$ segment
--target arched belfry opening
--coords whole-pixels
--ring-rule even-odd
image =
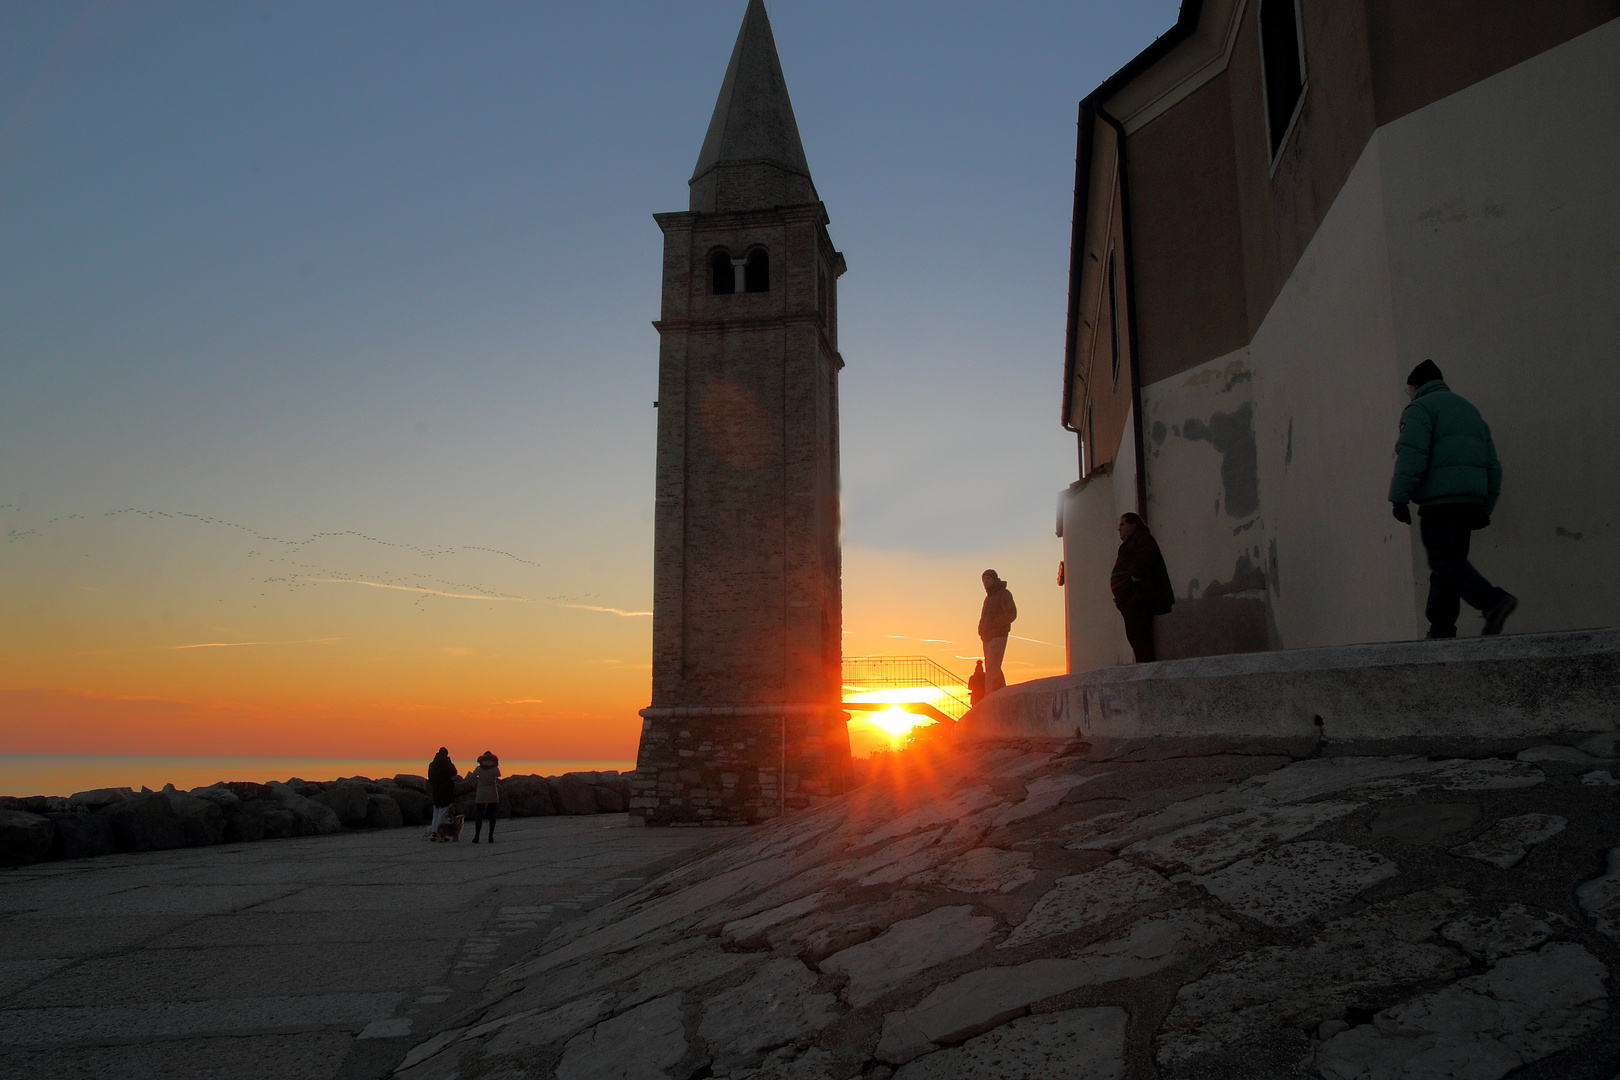
[[[711,290],[714,295],[730,295],[736,292],[736,278],[735,267],[729,252],[722,249],[714,251],[710,258],[710,274]]]
[[[745,265],[745,292],[750,293],[761,293],[768,292],[770,288],[770,266],[768,253],[763,248],[757,248],[748,253]]]
[[[637,770],[632,775],[631,821],[637,824],[744,823],[762,820],[846,789],[850,749],[842,700],[838,413],[839,356],[831,313],[844,260],[827,234],[829,220],[812,181],[762,0],[749,1],[692,178],[688,211],[654,215],[665,237],[658,390],[651,704],[644,711]]]

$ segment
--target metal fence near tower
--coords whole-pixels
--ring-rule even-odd
[[[959,720],[971,707],[968,685],[964,679],[930,658],[918,656],[869,656],[843,658],[842,679],[845,698],[884,692],[883,697],[897,704],[916,703],[930,705],[954,720]]]

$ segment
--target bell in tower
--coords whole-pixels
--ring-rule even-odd
[[[838,429],[837,281],[846,266],[827,233],[828,218],[811,179],[763,1],[750,0],[690,184],[689,211],[654,215],[664,235],[656,479],[652,703],[645,710],[630,812],[633,824],[752,823],[845,789],[850,769],[846,716],[841,707],[841,579]]]

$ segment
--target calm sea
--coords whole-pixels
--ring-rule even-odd
[[[428,759],[368,759],[354,758],[0,754],[0,795],[64,795],[97,787],[149,787],[156,790],[169,783],[182,790],[223,781],[253,781],[286,780],[294,776],[313,781],[328,780],[341,776],[391,777],[399,772],[424,776]],[[555,775],[571,771],[615,770],[626,771],[635,768],[634,761],[526,761],[502,759],[501,766],[504,775]],[[464,773],[475,763],[456,761]]]

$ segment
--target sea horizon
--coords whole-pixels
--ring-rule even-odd
[[[64,796],[94,788],[119,787],[160,789],[168,783],[183,791],[223,781],[284,781],[295,777],[312,781],[328,781],[340,777],[363,776],[374,779],[389,778],[397,774],[425,775],[428,759],[289,756],[119,755],[57,754],[0,754],[0,796]],[[575,771],[633,770],[634,761],[607,759],[583,760],[510,760],[500,762],[504,775],[554,775]],[[474,765],[473,759],[456,763],[463,774]]]

